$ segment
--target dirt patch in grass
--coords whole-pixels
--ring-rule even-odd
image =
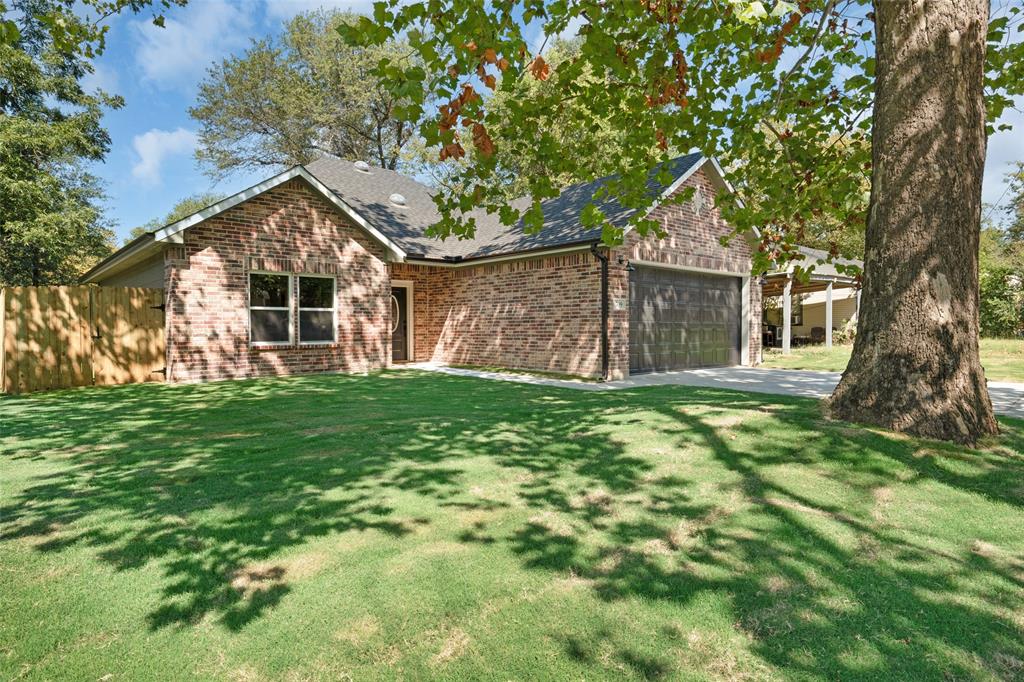
[[[895,498],[895,492],[890,486],[881,486],[873,489],[872,493],[874,504],[871,511],[871,515],[874,521],[880,524],[884,522],[886,512],[891,505]]]
[[[336,640],[346,642],[354,646],[359,647],[364,645],[380,631],[380,623],[378,619],[372,615],[367,615],[349,623],[347,626],[338,630],[333,635]]]
[[[261,682],[267,678],[260,673],[252,666],[248,664],[245,664],[228,673],[228,678],[234,682]]]
[[[471,644],[471,639],[462,629],[455,627],[447,635],[439,652],[431,658],[431,664],[435,666],[441,666],[459,658],[467,651]]]
[[[676,635],[682,640],[683,644],[677,651],[681,669],[700,670],[710,679],[726,682],[740,682],[770,680],[777,679],[766,666],[758,664],[754,659],[747,660],[738,653],[743,650],[735,644],[724,640],[720,637],[696,630],[692,630],[684,634],[680,632]]]
[[[604,513],[610,513],[614,502],[614,497],[606,490],[599,488],[577,496],[570,500],[570,506],[575,509],[591,509],[600,511]]]
[[[529,523],[536,525],[545,529],[553,535],[566,538],[573,537],[576,533],[571,523],[554,512],[546,511],[528,518]]]
[[[729,494],[724,505],[715,506],[703,515],[693,519],[686,519],[680,522],[667,534],[666,541],[671,548],[677,550],[690,548],[699,542],[701,537],[710,529],[720,523],[726,518],[738,512],[745,504],[745,498],[739,491],[733,490]]]
[[[257,562],[237,570],[231,576],[231,586],[248,599],[257,593],[267,591],[278,586],[310,577],[321,571],[328,560],[328,555],[318,552],[311,552],[275,561]]]

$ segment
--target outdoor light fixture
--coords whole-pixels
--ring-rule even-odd
[[[627,260],[620,254],[617,259],[618,265],[622,266],[624,265],[627,272],[635,272],[635,267]]]
[[[763,274],[759,277],[758,281],[759,285],[763,286],[767,284],[768,280],[767,275]]]

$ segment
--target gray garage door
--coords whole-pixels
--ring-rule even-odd
[[[630,372],[637,373],[740,364],[741,278],[646,267],[636,267],[630,276]]]

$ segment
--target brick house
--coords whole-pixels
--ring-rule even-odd
[[[665,228],[664,239],[627,232],[623,245],[608,250],[600,242],[600,232],[583,229],[578,216],[603,180],[575,185],[544,204],[545,224],[537,234],[502,225],[496,216],[479,215],[474,239],[439,241],[423,234],[438,217],[428,187],[392,171],[330,158],[297,166],[184,219],[136,239],[92,269],[83,281],[105,285],[163,287],[166,301],[167,380],[176,382],[298,373],[371,370],[406,361],[501,366],[615,379],[631,373],[754,363],[760,358],[761,293],[750,281],[752,240],[735,237],[724,247],[719,239],[731,231],[712,204],[716,191],[727,186],[715,161],[692,153],[669,162],[674,182],[668,187],[652,186],[652,206],[647,213]],[[610,200],[601,206],[612,221],[625,227],[635,213]],[[693,199],[685,204],[660,205],[664,198],[688,186],[697,187]]]

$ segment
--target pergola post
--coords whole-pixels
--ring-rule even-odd
[[[783,335],[782,342],[783,354],[787,355],[791,353],[792,325],[792,278],[787,276],[783,297]]]
[[[831,348],[833,340],[833,282],[829,281],[826,288],[825,328],[825,342],[826,348]]]

